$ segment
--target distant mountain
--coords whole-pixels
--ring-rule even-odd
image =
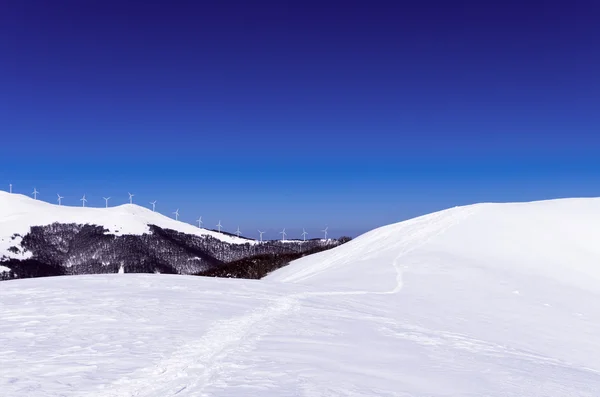
[[[129,204],[110,208],[90,208],[58,206],[19,195],[0,193],[0,279],[6,279],[76,274],[115,273],[119,272],[142,273],[201,274],[224,266],[228,263],[257,256],[291,254],[290,258],[295,258],[308,251],[314,252],[333,247],[340,243],[336,240],[319,240],[282,242],[278,241],[257,242],[252,240],[200,228],[168,218],[160,214],[138,206]]]

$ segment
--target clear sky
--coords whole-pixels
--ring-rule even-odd
[[[372,228],[452,206],[484,201],[520,201],[578,196],[600,196],[600,1],[585,1],[295,1],[65,1],[5,0],[0,7],[0,184],[27,195],[37,186],[41,199],[54,202],[58,191],[67,205],[77,205],[85,192],[91,206],[103,206],[102,196],[111,196],[112,205],[126,202],[129,190],[141,206],[158,199],[157,210],[169,215],[179,207],[182,221],[191,222],[201,214],[209,227],[219,220],[232,232],[238,225],[250,235],[255,228],[297,230],[304,227],[313,234],[328,224],[333,234],[357,234]]]

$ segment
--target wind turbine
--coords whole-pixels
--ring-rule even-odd
[[[85,194],[84,194],[81,200],[80,198],[80,201],[82,201],[82,207],[85,207],[85,204],[87,201]]]
[[[201,216],[195,221],[198,222],[198,227],[201,228],[202,228],[203,221],[202,220],[202,216]]]
[[[306,235],[308,234],[303,227],[303,234],[302,232],[303,240],[306,241]]]
[[[240,237],[241,232],[239,227],[238,225],[236,232],[237,237]]]
[[[58,200],[58,205],[60,206],[62,204],[61,201],[64,197],[60,196],[61,195],[57,193],[58,198],[57,202]]]
[[[9,185],[9,193],[13,194],[12,193],[12,186],[14,185],[10,184]]]
[[[175,219],[178,220],[179,214],[179,209],[178,209],[174,212],[172,213],[175,215]]]
[[[221,222],[220,219],[217,225],[216,225],[218,229],[219,232],[221,232],[222,224],[221,226]]]
[[[129,197],[130,204],[132,204],[132,199],[134,196],[134,194],[128,193]]]
[[[155,206],[157,201],[156,200],[152,202],[149,203],[152,205],[152,211],[155,212]]]
[[[34,186],[34,190],[32,194],[33,195],[35,200],[37,200],[37,196],[39,193],[35,187]]]
[[[328,229],[328,225],[324,230],[321,231],[324,232],[325,240],[327,240]]]
[[[258,230],[258,231],[260,235],[260,242],[263,242],[263,234],[266,232],[262,231]]]
[[[103,198],[105,201],[105,207],[108,208],[108,200],[112,197],[105,198],[107,197],[103,197]]]
[[[285,230],[285,228],[279,233],[282,234],[282,241],[285,241],[285,238],[287,234]]]

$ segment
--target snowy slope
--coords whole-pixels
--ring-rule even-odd
[[[19,238],[14,240],[10,238],[15,234],[26,235],[31,226],[42,226],[51,224],[55,222],[64,223],[92,224],[102,226],[109,230],[112,234],[119,235],[127,234],[138,235],[149,232],[148,224],[152,224],[167,229],[172,229],[184,233],[201,236],[208,235],[230,243],[255,243],[252,241],[235,237],[196,227],[167,217],[161,214],[139,206],[129,204],[106,208],[100,208],[60,206],[39,200],[35,200],[24,195],[12,194],[0,191],[0,256],[5,255],[9,257],[21,258],[23,257],[7,251],[8,248],[20,242]]]
[[[448,269],[454,267],[463,272],[468,264],[482,270],[522,276],[544,277],[571,286],[600,291],[600,198],[552,200],[528,203],[482,204],[454,208],[373,230],[336,249],[301,259],[269,276],[271,280],[319,285],[337,285],[348,288],[388,289],[396,283],[395,276],[398,267],[373,266],[374,262],[407,262],[407,256],[411,258],[424,251],[430,257],[434,252],[448,264]]]
[[[94,275],[9,281],[0,284],[0,361],[3,365],[0,388],[8,396],[392,396],[597,396],[600,389],[600,243],[600,199],[574,199],[518,204],[485,204],[455,208],[375,230],[335,249],[296,261],[259,281],[156,275]]]

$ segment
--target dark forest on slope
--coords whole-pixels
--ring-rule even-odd
[[[150,232],[142,235],[114,235],[101,226],[91,225],[54,223],[46,226],[34,226],[22,239],[21,243],[10,248],[13,253],[29,253],[29,259],[0,258],[0,263],[12,270],[0,274],[0,279],[8,279],[66,275],[112,273],[152,273],[189,274],[224,277],[259,278],[299,257],[336,247],[350,238],[323,240],[317,239],[304,241],[266,241],[261,243],[231,244],[208,235],[202,236],[191,235],[150,225]]]

